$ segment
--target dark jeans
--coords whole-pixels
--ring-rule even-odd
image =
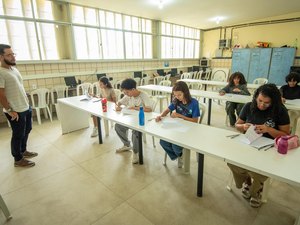
[[[11,153],[15,160],[15,161],[19,161],[23,158],[23,154],[26,150],[27,146],[27,142],[29,134],[32,128],[32,110],[30,107],[28,110],[20,113],[18,113],[19,117],[18,121],[14,120],[12,122],[11,117],[8,113],[5,113],[5,114],[7,118],[10,123],[12,129],[11,148]]]
[[[229,117],[230,125],[233,126],[235,125],[236,119],[236,113],[238,117],[240,113],[244,105],[245,104],[240,103],[230,102],[226,102],[226,107],[225,107],[227,114]]]

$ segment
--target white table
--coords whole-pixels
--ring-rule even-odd
[[[62,130],[62,134],[64,134],[85,128],[89,127],[89,120],[91,114],[97,116],[98,124],[98,131],[99,143],[102,144],[103,143],[101,126],[101,119],[110,120],[117,123],[139,132],[139,163],[143,165],[142,139],[142,134],[145,128],[144,126],[139,126],[138,121],[138,111],[132,110],[131,115],[120,112],[115,111],[115,104],[111,102],[107,102],[107,112],[103,112],[101,104],[97,99],[92,99],[88,101],[81,101],[85,98],[84,94],[83,96],[78,96],[58,99],[58,105]],[[159,114],[151,112],[145,112],[145,121],[149,119],[154,118]]]
[[[199,153],[197,191],[198,196],[203,196],[203,174],[204,154],[219,158],[224,161],[265,175],[272,178],[300,187],[300,165],[299,161],[300,155],[300,148],[289,151],[287,155],[280,155],[273,147],[267,151],[260,151],[245,144],[239,142],[225,136],[234,134],[235,132],[205,125],[190,122],[178,119],[174,121],[178,124],[165,126],[162,122],[157,123],[153,120],[149,121],[147,120],[154,117],[158,114],[152,113],[145,113],[145,126],[139,126],[137,113],[130,115],[122,115],[124,113],[116,112],[112,103],[108,103],[108,112],[102,113],[100,102],[84,101],[79,100],[84,96],[77,96],[58,100],[58,105],[60,108],[62,129],[64,133],[86,127],[87,123],[82,122],[83,119],[88,121],[90,113],[104,119],[110,120],[133,129],[173,143]],[[143,159],[142,148],[139,148],[140,163],[143,164]],[[142,135],[140,135],[140,143],[142,146]]]
[[[213,99],[217,100],[228,101],[239,103],[244,103],[251,102],[253,97],[251,96],[244,95],[230,94],[226,94],[222,96],[217,92],[198,90],[190,90],[191,95],[197,97],[209,98],[208,99],[208,113],[207,124],[210,125],[211,117],[211,113],[212,101]],[[157,85],[143,85],[145,86],[141,86],[137,87],[138,89],[148,91],[158,91],[167,93],[171,94],[172,92],[172,87],[169,87]],[[297,102],[287,102],[285,105],[287,109],[298,110],[300,110],[300,104]]]

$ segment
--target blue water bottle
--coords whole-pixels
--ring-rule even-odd
[[[140,106],[139,115],[139,124],[140,126],[144,126],[145,122],[145,117],[144,112],[143,105]]]

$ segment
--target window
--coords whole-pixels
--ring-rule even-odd
[[[161,57],[164,58],[199,58],[199,47],[200,31],[196,29],[182,26],[163,22],[161,22]]]

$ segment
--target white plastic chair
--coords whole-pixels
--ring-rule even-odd
[[[2,197],[0,193],[0,207],[4,214],[7,220],[10,220],[12,217],[7,206]]]
[[[184,173],[188,174],[190,171],[190,150],[185,148],[183,150],[183,155],[184,169]],[[199,102],[200,117],[199,118],[198,122],[199,124],[203,122],[202,121],[204,117],[206,110],[206,105],[202,103]],[[167,157],[167,153],[165,153],[163,164],[164,165],[166,166]],[[198,160],[198,154],[200,153],[196,153],[196,154]]]
[[[57,106],[57,99],[62,98],[68,97],[68,86],[63,85],[59,85],[54,87],[51,90],[51,97],[50,112],[52,116],[53,114],[53,106],[55,107],[57,116],[59,120],[59,114]]]
[[[207,68],[205,71],[205,77],[204,75],[203,80],[210,80],[211,78],[211,76],[212,70]],[[202,79],[202,77],[199,78]]]
[[[156,112],[155,111],[157,105],[157,102],[153,101],[152,100],[152,105],[151,106],[152,112]],[[155,141],[155,139],[153,135],[152,138],[152,143],[154,148],[156,148]],[[147,134],[143,133],[143,138],[145,145],[147,143],[146,139],[146,135]]]
[[[132,78],[136,81],[136,86],[140,86],[140,84],[141,78],[137,77],[136,78]]]
[[[150,80],[151,79],[147,76],[148,77],[143,77],[140,82],[141,87],[143,85],[148,85]]]
[[[166,100],[167,104],[169,103],[168,96],[168,94],[166,93],[162,93],[158,91],[154,91],[152,95],[156,98],[156,105],[159,101],[160,108],[159,108],[161,113],[163,109],[163,100]],[[161,81],[160,81],[159,85],[164,86],[171,86],[171,81],[167,80],[163,80]]]
[[[256,78],[255,80],[254,78],[253,84],[263,85],[264,84],[268,83],[268,79],[264,78]]]
[[[264,203],[268,202],[267,201],[267,197],[269,190],[271,182],[271,178],[266,178],[268,179],[264,182],[263,186],[263,190],[261,194],[261,201]],[[230,170],[230,181],[226,187],[227,190],[231,192],[232,192],[233,176],[232,172]]]
[[[170,80],[171,74],[168,74],[164,76],[164,80]]]
[[[164,77],[162,76],[158,76],[153,78],[155,79],[153,81],[155,85],[159,85],[160,82],[164,80]]]
[[[201,78],[203,71],[203,70],[201,70],[196,73],[194,75],[193,79],[199,79],[197,80],[201,79]]]
[[[119,80],[115,82],[113,86],[115,90],[116,89],[121,89],[121,85],[123,81],[124,80]]]
[[[95,82],[93,83],[92,84],[91,93],[96,96],[100,96],[100,89],[99,82]]]
[[[40,110],[43,109],[43,112],[46,119],[48,119],[47,111],[48,113],[51,121],[52,123],[52,116],[48,104],[49,106],[50,93],[49,89],[45,88],[40,88],[35,90],[30,93],[32,106],[32,109],[36,110],[37,120],[38,120],[38,124],[41,125],[41,119]]]
[[[92,87],[94,86],[90,83],[83,83],[79,85],[78,84],[76,89],[77,95],[77,96],[86,94],[87,93],[91,93],[92,91]]]
[[[190,73],[183,73],[182,75],[181,73],[180,79],[189,79],[190,77]]]

